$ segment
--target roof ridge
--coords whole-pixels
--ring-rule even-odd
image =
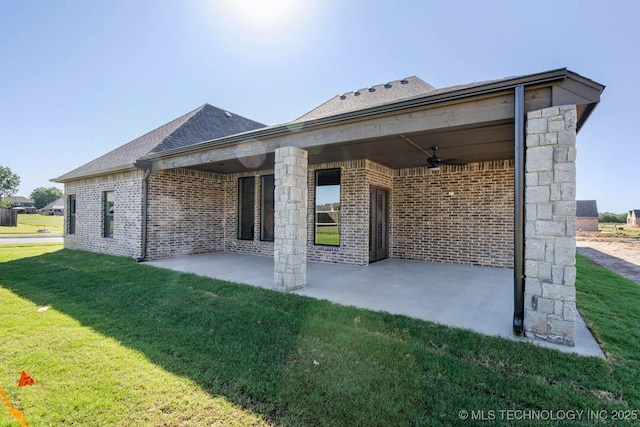
[[[367,90],[373,88],[382,87],[386,87],[393,84],[394,83],[408,83],[409,79],[416,79],[421,81],[431,86],[431,85],[425,82],[421,79],[414,75],[410,76],[400,79],[388,81],[387,83],[382,83],[363,88],[358,90]]]
[[[416,76],[412,75],[404,78],[390,81],[347,92],[344,92],[330,98],[322,104],[295,119],[294,122],[304,120],[311,119],[327,115],[332,115],[346,112],[355,109],[361,108],[369,102],[369,106],[376,104],[394,102],[403,99],[409,99],[416,96],[423,96],[427,93],[437,90],[435,87]],[[358,98],[363,94],[372,94],[369,96],[365,96]],[[358,101],[354,101],[357,97]]]
[[[106,158],[127,149],[125,148],[135,146],[155,132],[159,132],[164,128],[171,128],[173,125],[177,127],[172,131],[167,131],[169,135],[177,129],[183,126],[185,122],[189,120],[193,115],[204,107],[204,103],[203,105],[178,117],[143,134],[93,159],[70,171],[55,179],[72,176],[77,172],[83,169],[89,165],[97,163],[102,159]],[[153,145],[151,149],[147,150],[143,155],[151,153],[155,148],[163,142],[166,138],[166,136],[158,143]],[[139,160],[143,156],[138,156],[135,160]],[[177,125],[181,120],[185,121],[181,124]]]
[[[409,79],[419,80],[421,82],[433,87],[433,86],[418,77],[414,75],[413,76],[409,76],[404,78],[395,80],[391,80],[386,83],[383,83],[377,84],[352,91],[346,92],[341,93],[343,94],[338,94],[337,96],[351,92],[355,92],[364,90],[368,90],[372,88],[383,87],[385,87],[393,84],[394,83],[400,83],[404,84],[409,82]]]
[[[221,137],[256,129],[266,127],[264,124],[210,104],[206,103],[197,108],[126,143],[104,154],[61,176],[53,179],[55,181],[66,180],[71,178],[80,177],[100,171],[134,168],[136,162],[153,153],[161,152],[173,148],[196,144]]]
[[[214,107],[207,102],[199,107],[168,123],[167,124],[171,123],[179,119],[188,115],[189,116],[183,123],[176,127],[154,146],[145,154],[149,154],[169,140],[170,140],[172,136],[185,126],[196,117],[208,106]]]
[[[201,116],[206,120],[205,114],[210,114],[223,113],[227,118],[237,120],[239,119],[255,123],[262,127],[266,127],[266,125],[262,123],[246,117],[208,103],[205,104],[193,111],[191,116],[186,119],[181,125],[177,127],[169,134],[164,138],[147,153],[145,155],[150,153],[164,151],[167,145],[171,145],[172,138],[184,130],[189,128],[191,124],[197,124]]]

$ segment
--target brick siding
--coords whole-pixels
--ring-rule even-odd
[[[273,169],[254,172],[250,172],[238,174],[230,174],[225,176],[224,191],[225,198],[224,207],[225,212],[224,215],[225,220],[224,233],[224,251],[237,253],[258,255],[263,256],[273,256],[274,242],[260,240],[261,232],[260,226],[261,210],[261,176],[273,174]],[[238,209],[238,179],[242,177],[248,177],[249,176],[255,177],[254,194],[254,240],[243,240],[237,239]]]
[[[594,218],[578,217],[576,220],[576,231],[598,231],[598,226],[599,222],[598,218]]]
[[[424,168],[393,170],[365,159],[309,165],[308,171],[307,260],[364,266],[369,263],[369,187],[374,186],[389,190],[389,257],[394,258],[501,267],[513,267],[513,160],[478,163],[463,166],[443,166],[439,172],[432,172]],[[172,169],[156,172],[149,177],[148,193],[147,255],[151,259],[207,252],[223,251],[268,256],[273,256],[274,242],[260,241],[260,176],[274,173],[272,169],[245,173],[224,175],[185,169]],[[66,239],[68,247],[129,256],[140,256],[142,171],[126,175],[79,181],[67,184],[66,193],[77,195],[77,234]],[[341,168],[340,246],[314,245],[315,170]],[[238,177],[255,176],[254,215],[254,240],[237,240]],[[114,190],[116,198],[116,231],[114,239],[102,239],[101,191]],[[90,209],[94,212],[91,227],[86,224]],[[120,219],[125,210],[131,211],[124,216],[132,220],[124,222]],[[89,209],[84,205],[91,199]]]
[[[150,259],[209,252],[221,251],[224,247],[224,236],[223,232],[224,218],[223,208],[225,200],[223,175],[185,169],[172,169],[160,171],[151,175],[148,180],[147,253]]]
[[[394,258],[422,260],[426,261],[513,268],[513,257],[514,173],[512,160],[472,163],[464,166],[442,166],[439,172],[432,172],[425,168],[399,170],[394,178],[393,195],[390,205],[392,210],[391,218],[392,230],[390,256]]]
[[[64,244],[65,248],[82,250],[120,256],[137,257],[141,255],[142,205],[142,187],[143,171],[134,171],[105,176],[90,178],[65,183],[65,201],[69,195],[76,195],[76,215],[75,234],[71,235],[67,234],[69,209],[65,209],[65,235]],[[114,204],[114,231],[113,238],[104,238],[104,202],[103,195],[105,191],[113,191],[115,199]]]

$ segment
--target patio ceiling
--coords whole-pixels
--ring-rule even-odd
[[[372,138],[344,143],[338,143],[308,148],[310,164],[316,164],[346,160],[367,159],[394,169],[418,167],[427,165],[427,154],[413,146],[405,137],[427,152],[431,152],[431,147],[438,146],[438,156],[446,160],[450,159],[459,164],[514,158],[514,136],[513,119],[475,126],[468,126],[394,135],[389,137]],[[267,153],[263,155],[245,157],[201,164],[192,166],[193,169],[215,172],[224,174],[242,172],[258,169],[273,169],[274,153]]]
[[[581,127],[597,104],[602,86],[564,69],[512,81],[507,79],[496,86],[480,85],[471,89],[452,90],[446,93],[299,123],[291,123],[269,127],[172,151],[147,156],[153,163],[153,169],[188,168],[225,174],[270,169],[274,167],[274,153],[278,147],[293,146],[305,149],[309,154],[309,164],[366,159],[394,169],[426,166],[433,146],[439,147],[437,155],[444,159],[451,159],[453,164],[461,164],[514,158],[514,88],[516,84],[526,85],[524,97],[525,111],[532,111],[556,105],[574,104],[577,108],[577,127]]]

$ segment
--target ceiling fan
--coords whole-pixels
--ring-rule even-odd
[[[433,152],[433,153],[427,160],[427,162],[428,170],[432,171],[436,171],[440,169],[440,165],[443,163],[443,159],[437,156],[436,151],[437,153],[438,147],[434,146],[430,148]]]
[[[400,135],[400,137],[422,152],[428,156],[427,161],[427,169],[430,171],[439,171],[442,164],[451,165],[464,165],[465,163],[455,159],[443,159],[437,155],[438,146],[434,146],[430,147],[431,153],[421,147],[413,141],[404,135]]]
[[[437,155],[437,151],[440,147],[434,146],[430,147],[433,152],[431,156],[427,160],[427,166],[428,170],[432,171],[436,171],[440,169],[440,164],[451,165],[465,165],[466,163],[456,159],[449,158],[443,159]]]

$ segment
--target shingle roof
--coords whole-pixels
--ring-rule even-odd
[[[412,98],[423,95],[436,89],[416,76],[412,76],[404,79],[390,82],[386,84],[381,84],[358,90],[338,95],[330,99],[318,107],[305,114],[294,121],[297,122],[311,120],[349,112]]]
[[[151,153],[157,153],[168,150],[187,146],[214,139],[256,129],[265,127],[266,125],[229,112],[205,103],[200,107],[170,122],[75,169],[53,180],[62,181],[100,173],[102,171],[110,171],[118,168],[132,167],[135,162],[145,155]]]
[[[44,207],[41,209],[45,210],[62,209],[64,208],[64,197],[62,197],[48,204]]]
[[[402,101],[406,101],[427,96],[436,96],[471,89],[476,89],[513,80],[526,78],[529,76],[513,76],[502,78],[475,82],[438,88],[434,87],[415,76],[391,82],[386,84],[373,86],[374,92],[368,92],[372,88],[367,88],[339,95],[333,98],[292,122],[298,122],[322,118],[340,114]],[[389,91],[379,91],[380,87]]]
[[[583,218],[595,217],[596,219],[598,216],[598,212],[596,200],[577,200],[576,203],[576,217]]]
[[[31,199],[21,196],[11,196],[9,197],[2,197],[2,200],[6,202],[13,203],[33,203],[35,202]]]
[[[182,126],[178,128],[151,151],[155,153],[186,146],[248,131],[266,127],[266,125],[209,105],[205,104]]]

